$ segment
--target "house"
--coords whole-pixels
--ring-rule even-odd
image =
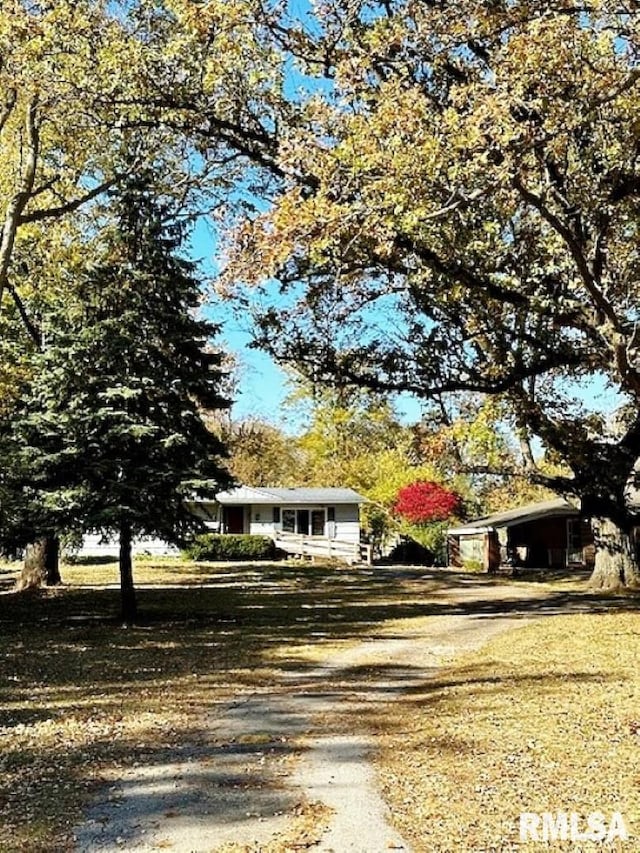
[[[119,551],[119,542],[115,535],[107,536],[97,533],[83,535],[82,544],[76,555],[84,558],[117,559]],[[135,537],[132,543],[132,556],[179,556],[180,552],[179,548],[169,544],[164,540],[154,537]]]
[[[242,486],[235,489],[217,494],[214,500],[199,500],[190,504],[190,509],[201,518],[210,530],[222,533],[237,534],[247,533],[274,537],[279,533],[297,534],[301,536],[320,537],[356,543],[360,542],[360,507],[366,500],[353,490],[346,488],[259,488]]]
[[[370,563],[371,556],[369,547],[361,546],[360,507],[366,500],[353,490],[345,488],[258,488],[243,486],[217,494],[209,499],[190,500],[186,505],[209,532],[225,534],[254,534],[273,538],[279,549],[288,553],[322,557],[334,557],[352,562],[361,560],[365,549],[364,559]],[[104,556],[117,553],[117,542],[111,538],[105,540],[98,535],[86,535],[79,553],[83,556]],[[157,539],[140,539],[133,542],[133,554],[174,555],[179,553],[177,549]]]
[[[592,531],[588,521],[581,517],[579,509],[564,499],[555,499],[493,514],[448,530],[448,564],[452,567],[468,568],[487,571],[495,571],[502,565],[513,565],[528,568],[546,568],[589,567],[593,565],[595,554]]]
[[[225,534],[255,534],[273,538],[278,548],[288,554],[314,558],[334,558],[351,563],[363,561],[371,563],[371,546],[361,544],[360,507],[366,500],[356,492],[347,488],[260,488],[244,486],[215,495],[215,500],[199,500],[189,504],[191,511],[200,517],[209,530]]]

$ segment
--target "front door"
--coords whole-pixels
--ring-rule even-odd
[[[229,534],[244,534],[244,507],[240,506],[228,506],[224,508],[224,520],[225,532]]]
[[[297,512],[297,530],[298,534],[305,535],[309,535],[309,509],[298,509]]]

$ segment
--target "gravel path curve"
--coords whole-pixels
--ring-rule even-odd
[[[279,851],[296,849],[277,842],[305,803],[321,802],[332,811],[327,829],[304,843],[304,848],[321,853],[379,853],[391,850],[411,850],[391,825],[389,811],[379,793],[370,757],[374,745],[358,724],[356,734],[325,723],[346,711],[361,718],[376,705],[427,679],[451,656],[483,645],[488,639],[533,617],[525,612],[510,612],[508,599],[543,598],[543,593],[525,592],[522,587],[472,585],[448,595],[448,600],[462,603],[474,600],[505,603],[504,611],[485,616],[455,615],[432,617],[426,626],[363,642],[333,655],[310,671],[287,671],[269,693],[257,692],[238,698],[211,722],[207,743],[167,751],[164,761],[129,769],[102,792],[75,833],[77,853],[172,850],[176,853],[212,853],[227,844],[238,844],[238,849]],[[368,667],[374,675],[366,679],[353,677]],[[301,750],[301,757],[295,763],[291,757]]]

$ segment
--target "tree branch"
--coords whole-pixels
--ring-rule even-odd
[[[0,242],[0,305],[1,307],[3,292],[8,282],[8,273],[17,232],[20,222],[20,218],[27,204],[33,190],[35,179],[39,150],[39,131],[37,123],[38,97],[34,96],[26,105],[24,126],[26,138],[26,148],[24,166],[17,190],[9,201],[5,213]]]
[[[72,212],[78,209],[89,201],[100,195],[117,183],[118,178],[114,178],[105,181],[78,198],[70,200],[56,207],[47,208],[20,215],[18,219],[18,225],[42,221],[51,218],[59,217]]]
[[[11,282],[7,280],[6,287],[11,296],[23,322],[25,328],[39,350],[42,348],[42,329],[34,323],[28,313],[25,305]]]
[[[396,378],[390,375],[382,377],[378,366],[369,369],[365,364],[359,369],[353,366],[357,359],[353,352],[345,352],[341,357],[337,354],[310,348],[307,339],[297,347],[295,341],[288,341],[286,353],[277,351],[262,339],[259,344],[264,347],[281,363],[289,363],[292,359],[301,365],[308,364],[316,376],[317,381],[324,382],[319,376],[323,373],[327,375],[326,383],[331,384],[332,379],[338,376],[353,386],[384,392],[409,392],[422,399],[432,398],[441,394],[465,391],[487,394],[498,394],[511,391],[527,379],[566,365],[568,360],[564,354],[559,359],[552,354],[525,365],[519,365],[499,378],[489,378],[478,372],[475,377],[469,377],[465,379],[444,377],[424,376],[423,381],[414,381],[420,377],[419,369],[411,370],[412,380],[405,374]],[[572,366],[579,366],[583,360],[577,355]]]
[[[575,494],[577,483],[573,478],[561,475],[549,475],[537,470],[531,471],[526,467],[510,466],[466,465],[464,469],[465,473],[474,474],[483,474],[504,477],[521,477],[537,485],[545,486],[555,492],[563,494]]]
[[[4,103],[0,112],[0,133],[1,133],[15,107],[17,99],[17,91],[13,88],[8,90]]]
[[[496,300],[516,306],[528,306],[528,299],[520,292],[502,287],[486,278],[482,278],[460,263],[446,261],[428,247],[420,245],[406,234],[398,234],[394,241],[397,248],[415,255],[428,266],[436,272],[458,280],[470,288],[476,290],[483,291]]]
[[[538,211],[543,218],[556,232],[564,241],[567,246],[585,285],[596,306],[611,323],[613,327],[619,330],[619,320],[612,306],[605,298],[595,281],[586,259],[573,233],[556,215],[551,212],[539,195],[526,188],[518,176],[514,176],[512,184],[527,203]]]

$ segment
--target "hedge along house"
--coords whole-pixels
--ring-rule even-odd
[[[281,548],[285,542],[304,541],[320,547],[321,543],[340,543],[351,546],[353,552],[360,547],[361,530],[360,525],[360,506],[367,501],[356,492],[346,488],[260,488],[243,486],[217,495],[213,501],[200,500],[189,505],[192,511],[202,519],[210,530],[226,534],[248,534],[268,536],[274,539]],[[286,550],[295,551],[293,545]]]
[[[527,568],[579,568],[592,567],[595,555],[592,530],[588,521],[580,516],[579,509],[562,498],[529,505],[475,520],[448,530],[447,550],[449,566],[456,568],[482,569],[489,572],[498,570],[501,565],[517,566]]]

